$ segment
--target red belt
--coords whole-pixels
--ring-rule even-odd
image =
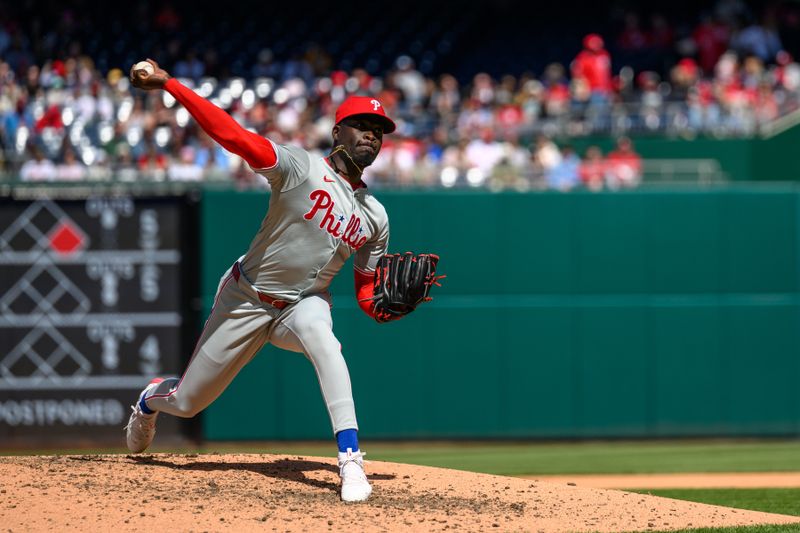
[[[284,309],[289,303],[285,301],[273,298],[266,294],[256,289],[257,294],[259,299],[263,302],[268,304],[280,310]],[[238,283],[241,274],[240,267],[238,261],[233,265],[232,272],[233,276]]]

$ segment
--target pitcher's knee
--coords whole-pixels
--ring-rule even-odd
[[[320,318],[313,320],[297,320],[293,328],[295,333],[305,345],[312,344],[316,342],[322,341],[332,336],[332,332],[330,324]]]

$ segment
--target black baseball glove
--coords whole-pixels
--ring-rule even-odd
[[[380,260],[377,266],[374,279],[375,320],[379,322],[387,322],[401,318],[414,310],[418,305],[432,299],[428,296],[432,285],[439,285],[438,280],[445,276],[436,277],[436,269],[439,257],[433,254],[424,254],[414,255],[411,251],[404,254],[386,254]]]

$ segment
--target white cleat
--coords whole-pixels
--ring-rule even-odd
[[[150,414],[145,414],[141,409],[140,405],[141,399],[154,390],[164,379],[156,378],[143,390],[135,404],[131,407],[133,411],[129,419],[128,425],[125,427],[127,440],[127,447],[133,453],[140,453],[147,449],[152,442],[155,434],[155,425],[158,412]]]
[[[342,482],[341,497],[344,502],[357,502],[366,501],[369,497],[372,491],[372,487],[368,481],[367,477],[364,470],[364,463],[363,458],[366,454],[362,452],[358,451],[353,452],[349,447],[346,452],[340,452],[338,455],[338,463]]]

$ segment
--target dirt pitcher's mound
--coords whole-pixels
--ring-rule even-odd
[[[630,493],[369,460],[366,467],[375,492],[366,504],[343,504],[338,497],[338,471],[333,458],[262,455],[188,455],[158,454],[134,456],[112,455],[0,457],[0,524],[9,531],[192,531],[439,531],[455,529],[465,531],[607,531],[648,531],[713,526],[800,523],[800,517],[744,511]]]

